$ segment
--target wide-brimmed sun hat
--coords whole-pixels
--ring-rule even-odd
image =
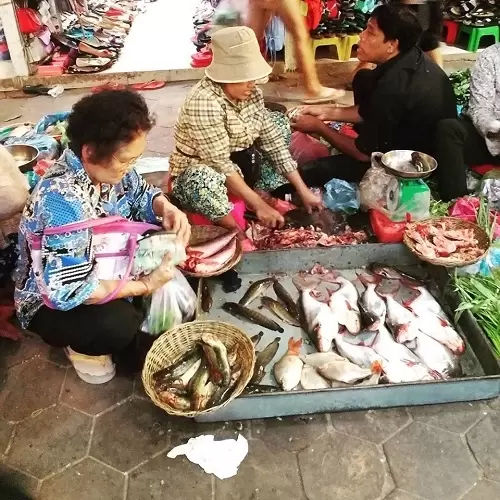
[[[213,56],[212,62],[205,72],[207,77],[218,83],[239,83],[263,79],[271,73],[272,69],[267,63],[261,54],[258,42],[252,28],[239,27],[229,27],[218,30],[213,34],[211,45]]]

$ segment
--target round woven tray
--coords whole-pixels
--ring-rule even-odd
[[[154,342],[146,357],[142,373],[142,380],[146,392],[153,402],[168,413],[177,416],[191,417],[213,411],[224,406],[241,394],[253,375],[255,356],[253,344],[246,334],[232,325],[226,323],[214,321],[195,321],[177,326],[163,334]],[[182,411],[172,407],[160,400],[154,389],[153,374],[159,370],[169,366],[195,347],[203,333],[210,333],[222,341],[228,349],[236,347],[237,351],[237,359],[241,367],[241,375],[230,397],[221,404],[201,411]]]
[[[403,241],[410,251],[414,254],[421,260],[438,266],[449,267],[460,267],[478,262],[483,258],[489,249],[490,243],[488,236],[485,231],[476,224],[456,217],[440,217],[438,218],[433,218],[407,224],[403,237]],[[417,225],[439,225],[443,223],[446,225],[446,229],[452,230],[469,229],[473,230],[474,237],[478,242],[477,247],[483,252],[477,257],[466,258],[463,256],[454,256],[431,258],[425,256],[416,250],[414,241],[408,236],[408,232],[412,230]]]
[[[199,226],[195,225],[191,227],[191,235],[189,243],[190,246],[204,243],[205,242],[216,238],[228,232],[228,230],[219,226]],[[230,260],[225,263],[223,267],[216,271],[206,274],[190,272],[181,268],[180,269],[185,275],[193,277],[208,277],[217,276],[231,269],[238,264],[242,256],[242,249],[240,240],[236,238],[236,250],[234,255]]]

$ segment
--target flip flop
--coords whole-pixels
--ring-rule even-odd
[[[156,90],[165,87],[166,83],[167,82],[163,81],[151,80],[151,81],[143,83],[133,84],[129,87],[135,90]]]
[[[337,100],[345,95],[345,91],[340,89],[335,89],[327,89],[329,90],[328,94],[312,98],[305,98],[301,100],[305,104],[320,104],[329,102]]]

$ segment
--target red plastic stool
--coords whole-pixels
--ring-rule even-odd
[[[470,167],[474,172],[482,176],[483,176],[491,170],[500,168],[500,165],[489,164],[485,164],[483,165],[479,165]]]
[[[443,30],[446,30],[446,34],[445,41],[448,45],[452,45],[455,44],[458,34],[459,28],[460,26],[458,22],[451,20],[444,20],[443,23]]]

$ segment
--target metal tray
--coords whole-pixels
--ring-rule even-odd
[[[195,418],[200,422],[236,420],[338,411],[367,409],[488,399],[500,395],[500,365],[484,333],[468,315],[464,315],[456,327],[468,343],[466,352],[460,359],[465,376],[451,380],[365,386],[308,391],[300,390],[241,396],[219,411]],[[292,283],[293,274],[301,270],[307,270],[316,263],[340,270],[346,278],[354,277],[354,270],[373,262],[400,267],[416,274],[426,271],[432,276],[432,290],[451,320],[457,303],[455,295],[448,291],[447,283],[450,277],[445,269],[427,265],[416,259],[402,244],[365,244],[321,249],[298,249],[247,253],[236,268],[242,280],[242,287],[234,293],[225,293],[217,280],[210,279],[213,301],[212,310],[207,315],[198,304],[197,319],[213,319],[235,324],[250,336],[262,331],[264,335],[259,346],[264,346],[279,335],[282,339],[278,352],[268,367],[268,372],[272,372],[272,365],[286,352],[288,338],[301,336],[306,340],[308,335],[300,329],[280,322],[286,331],[281,335],[230,315],[220,308],[225,301],[239,301],[251,282],[269,275],[280,274],[280,280],[290,293],[298,294]],[[261,383],[275,385],[272,373],[268,373]],[[315,352],[314,346],[305,343],[302,352]],[[266,294],[274,298],[272,287]],[[256,300],[250,307],[255,308],[259,305]],[[272,316],[267,310],[265,315]]]

